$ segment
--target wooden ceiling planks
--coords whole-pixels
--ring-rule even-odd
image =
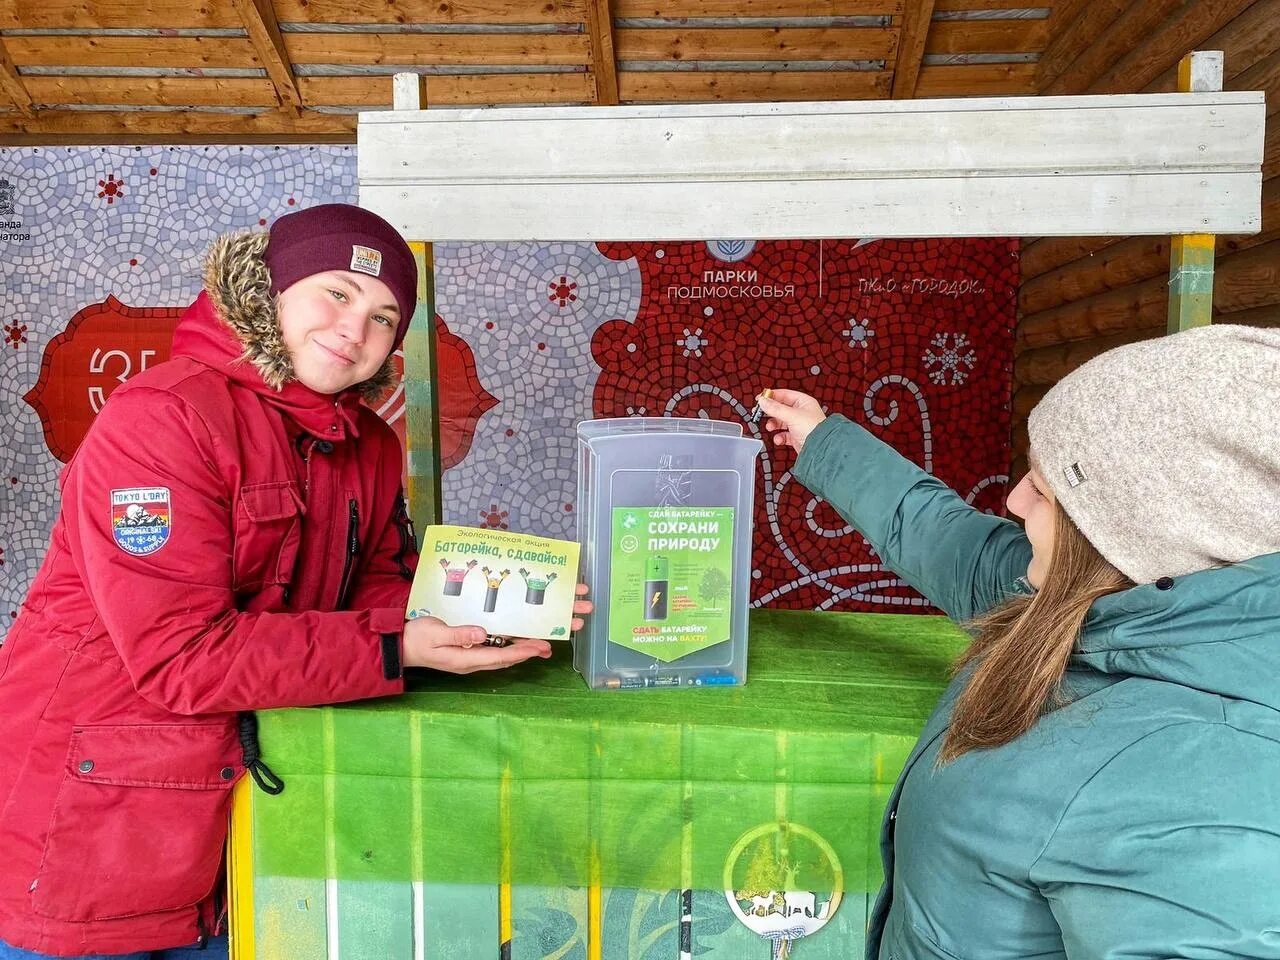
[[[686,61],[893,60],[897,53],[898,38],[895,31],[885,28],[855,27],[821,27],[715,28],[678,27],[674,29],[621,29],[617,31],[618,59],[625,61]]]
[[[1035,94],[1035,63],[996,63],[989,64],[924,66],[921,70],[915,89],[916,98],[963,96],[1030,96]]]
[[[883,99],[889,96],[890,76],[887,72],[856,71],[767,72],[763,71],[629,71],[619,75],[621,101],[628,103],[763,102],[779,101]]]
[[[353,128],[345,114],[390,106],[392,72],[422,70],[436,105],[586,104],[1029,95],[1090,55],[1102,34],[1138,0],[471,0],[232,0],[231,4],[177,0],[0,0],[0,86],[0,139],[65,128],[68,121],[33,122],[48,113],[80,113],[87,138],[163,128],[167,118],[176,136],[199,127],[203,136],[228,126],[227,116],[253,116],[245,131],[299,132],[319,128],[336,137]],[[1221,28],[1216,19],[1183,12],[1187,26]],[[293,121],[264,119],[272,109],[294,113]],[[145,112],[152,115],[130,122],[108,115]],[[227,114],[193,122],[190,113]],[[1197,0],[1239,5],[1247,0]],[[1091,83],[1107,76],[1092,70]]]
[[[426,78],[427,102],[432,106],[507,105],[552,104],[560,105],[591,104],[595,95],[591,76],[586,73],[539,73],[535,74],[471,74],[430,76]],[[305,101],[312,107],[390,109],[392,105],[391,77],[304,77],[300,81]]]
[[[514,66],[523,65],[588,67],[592,62],[590,39],[585,33],[307,33],[290,32],[284,35],[286,49],[295,65],[376,66],[454,66],[480,64],[495,66]]]
[[[1104,33],[1129,4],[1126,0],[1074,0],[1070,6],[1064,5],[1055,11],[1052,20],[1053,37],[1038,60],[1037,89],[1047,92],[1069,66],[1091,46],[1094,41]]]
[[[0,9],[0,30],[25,29],[73,29],[82,31],[108,29],[213,29],[240,28],[242,23],[232,4],[208,1],[193,3],[188,0],[78,0],[7,0]]]
[[[644,19],[648,18],[674,20],[688,19],[747,18],[785,19],[796,18],[837,18],[861,16],[900,15],[907,0],[613,0],[614,17],[621,19]]]
[[[446,25],[461,24],[585,24],[587,0],[275,0],[277,19],[283,23],[332,24]]]
[[[196,107],[278,107],[278,101],[274,86],[268,78],[96,76],[27,76],[22,79],[34,105],[43,106],[90,105],[104,106],[165,107],[176,109]]]
[[[1203,29],[1195,29],[1195,20],[1207,15],[1218,21],[1223,8],[1209,7],[1191,9],[1177,26],[1172,25],[1164,32],[1171,35],[1167,39],[1180,38],[1186,49],[1221,50],[1224,55],[1224,89],[1263,89],[1263,86],[1233,86],[1233,81],[1246,70],[1280,49],[1280,1],[1257,2],[1246,0],[1246,9],[1207,38],[1202,35]],[[1175,92],[1177,88],[1177,62],[1175,58],[1155,79],[1145,85],[1144,92]]]
[[[6,136],[5,141],[12,144],[85,143],[87,131],[93,131],[92,143],[134,144],[156,142],[221,143],[271,142],[276,143],[354,143],[357,118],[354,114],[334,114],[305,111],[301,117],[292,118],[278,109],[269,108],[258,112],[147,111],[139,112],[52,109],[39,111],[16,127],[17,131]]]
[[[16,64],[23,67],[51,67],[66,66],[89,67],[132,67],[141,64],[159,68],[262,68],[253,47],[247,38],[220,36],[204,36],[37,35],[33,36],[11,36],[4,39]]]
[[[1245,71],[1235,76],[1225,87],[1232,90],[1265,90],[1268,117],[1274,117],[1280,110],[1280,50],[1277,50]]]
[[[1044,49],[1049,37],[1047,19],[1018,19],[994,20],[951,20],[934,22],[929,32],[925,50],[925,54],[972,54],[1037,53]]]

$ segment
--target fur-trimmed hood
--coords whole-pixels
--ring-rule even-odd
[[[244,348],[243,358],[256,368],[267,385],[277,391],[293,377],[292,362],[284,343],[277,313],[277,297],[271,293],[271,277],[263,255],[270,235],[264,231],[247,231],[222,235],[216,239],[205,256],[203,277],[205,290],[219,316],[231,330]],[[385,392],[394,383],[395,373],[389,356],[374,376],[354,387],[365,400],[372,400]]]

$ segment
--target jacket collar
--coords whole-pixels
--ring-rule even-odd
[[[1072,662],[1104,673],[1158,679],[1280,709],[1280,589],[1280,557],[1278,553],[1133,588],[1099,599],[1090,610]]]

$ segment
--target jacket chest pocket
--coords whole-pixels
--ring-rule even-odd
[[[241,488],[234,514],[233,589],[238,593],[253,593],[272,585],[288,585],[292,579],[301,541],[302,502],[295,481],[279,481],[245,486]]]
[[[226,833],[232,787],[244,770],[231,723],[213,724],[129,725],[78,728],[71,736],[65,772],[54,803],[40,867],[31,891],[33,909],[41,916],[67,921],[88,921],[150,914],[192,906],[209,897],[218,878]]]

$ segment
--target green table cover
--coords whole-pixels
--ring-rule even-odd
[[[249,836],[236,839],[251,854],[254,957],[490,957],[520,957],[677,957],[682,946],[701,956],[743,957],[739,937],[761,944],[727,905],[726,887],[748,896],[777,890],[843,891],[845,907],[802,948],[816,959],[821,941],[848,957],[880,879],[878,825],[889,791],[967,638],[944,618],[758,610],[751,614],[748,683],[740,688],[591,692],[573,670],[567,644],[551,660],[464,678],[426,673],[412,677],[404,697],[329,708],[273,711],[261,714],[262,755],[287,785],[280,797],[252,794]],[[604,902],[597,944],[589,944],[583,910],[593,890]],[[693,890],[692,943],[679,944],[681,897]]]

